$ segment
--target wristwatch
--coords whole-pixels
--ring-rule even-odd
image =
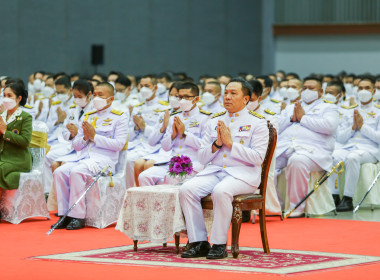
[[[185,130],[182,135],[184,137],[186,137],[188,134],[186,130]]]
[[[219,146],[219,145],[216,144],[216,141],[218,140],[215,140],[212,145],[216,147],[217,149],[221,149],[223,145],[223,144]]]

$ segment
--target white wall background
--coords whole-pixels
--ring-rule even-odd
[[[380,74],[380,35],[372,35],[328,36],[316,35],[314,36],[277,36],[275,39],[275,69],[287,72],[295,72],[304,77],[312,73],[336,74],[341,71],[344,70],[350,73],[361,74],[367,72],[374,74]]]

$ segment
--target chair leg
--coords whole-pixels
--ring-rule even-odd
[[[262,210],[261,208],[259,211],[260,226],[261,236],[263,248],[265,253],[268,254],[270,253],[270,249],[269,248],[267,235],[266,224],[265,209],[265,205]]]
[[[163,247],[166,248],[167,247],[167,243],[163,243]]]
[[[137,246],[138,240],[133,240],[134,244],[134,252],[137,252]]]
[[[234,258],[238,258],[239,252],[239,237],[242,220],[242,210],[240,204],[237,204],[233,206],[232,223],[232,239],[231,250]]]
[[[180,237],[180,235],[176,233],[175,236],[175,242],[176,250],[176,254],[179,254],[180,249],[179,251]]]

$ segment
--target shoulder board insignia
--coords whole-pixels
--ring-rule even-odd
[[[94,111],[86,112],[85,115],[89,115],[93,114],[97,112],[97,110],[92,110]]]
[[[122,115],[124,112],[112,109],[111,112],[112,113],[118,115]]]
[[[167,101],[159,100],[158,103],[165,106],[169,106],[169,103]]]
[[[76,108],[76,105],[74,104],[69,107],[71,108]]]
[[[57,95],[55,93],[51,95],[50,94],[49,98],[55,97]]]
[[[171,116],[175,115],[182,112],[183,111],[174,111],[169,115]]]
[[[145,101],[142,102],[136,105],[134,105],[134,107],[138,107],[143,105],[144,103],[145,105]]]
[[[264,112],[271,115],[275,115],[276,113],[268,109],[265,109]]]
[[[156,109],[153,111],[158,113],[159,112],[163,112],[167,110],[168,109]]]
[[[357,104],[350,106],[342,105],[341,107],[345,109],[350,109],[355,108],[359,105]]]
[[[26,104],[23,106],[28,109],[33,109],[33,106]]]
[[[270,99],[272,102],[279,103],[282,101],[278,100],[272,98]]]
[[[207,115],[211,115],[212,113],[208,111],[200,110],[199,109],[200,113]]]
[[[330,104],[336,104],[334,102],[324,99],[323,100],[324,102]]]
[[[61,101],[59,100],[52,102],[52,105],[57,105],[61,103]]]
[[[252,111],[249,111],[250,114],[258,118],[263,119],[264,119],[264,116],[263,116],[259,114],[254,111],[250,110]]]
[[[350,109],[358,107],[358,104],[355,104],[349,107]]]
[[[38,97],[37,100],[42,100],[46,99],[46,97]]]
[[[223,115],[226,114],[227,111],[222,111],[224,112],[217,113],[211,116],[211,118],[215,118]]]
[[[380,109],[380,105],[379,104],[375,104],[374,106],[379,109]]]

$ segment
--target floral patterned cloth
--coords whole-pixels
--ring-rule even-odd
[[[179,185],[159,185],[155,186],[134,187],[127,190],[122,208],[120,212],[116,228],[125,234],[131,239],[141,241],[148,241],[160,243],[164,243],[174,239],[174,234],[182,232],[186,229],[185,222],[179,200]],[[210,233],[212,222],[212,211],[205,211],[204,216],[207,228]]]

